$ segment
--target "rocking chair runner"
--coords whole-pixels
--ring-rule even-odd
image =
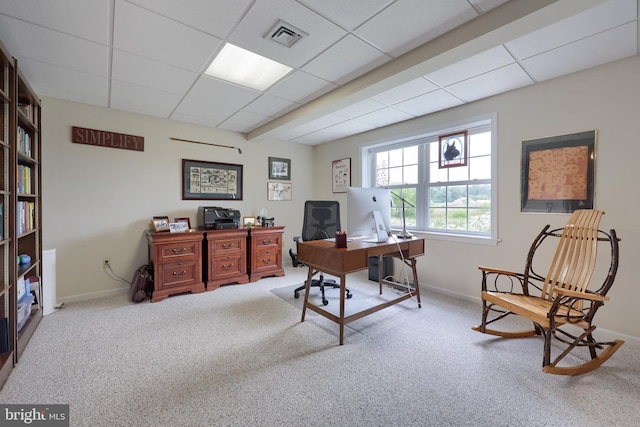
[[[577,210],[572,214],[564,228],[549,230],[550,225],[545,226],[532,244],[528,254],[524,274],[486,267],[478,267],[482,272],[482,294],[483,308],[481,325],[473,327],[475,331],[510,338],[528,337],[536,334],[544,336],[543,372],[564,375],[579,375],[597,368],[618,350],[625,341],[597,342],[592,334],[596,327],[592,323],[597,310],[609,299],[606,295],[612,286],[617,272],[619,255],[618,240],[614,229],[606,233],[598,229],[600,220],[604,212],[596,210]],[[609,243],[611,259],[607,275],[598,289],[590,290],[588,286],[596,268],[597,247],[605,242]],[[558,245],[545,278],[534,271],[534,256],[553,238],[559,238]],[[518,315],[533,321],[533,329],[515,332],[491,329],[487,326],[513,314]],[[573,349],[588,347],[590,360],[575,366],[557,366]],[[551,362],[552,338],[559,340],[566,348]]]

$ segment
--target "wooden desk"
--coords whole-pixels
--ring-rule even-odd
[[[301,321],[304,321],[307,308],[339,324],[340,328],[340,346],[344,341],[344,325],[370,314],[400,302],[416,296],[419,307],[421,307],[418,281],[415,258],[424,254],[424,238],[401,239],[392,237],[383,243],[371,243],[355,239],[347,243],[348,248],[335,248],[335,242],[320,240],[300,242],[298,248],[299,261],[309,266],[306,289]],[[381,274],[382,256],[385,255],[401,258],[401,250],[406,264],[412,269],[415,289],[401,296],[349,316],[345,317],[345,306],[346,274],[367,269],[369,256],[379,256],[379,280],[380,294],[382,294],[382,283],[391,283],[382,279]],[[320,271],[333,275],[340,278],[340,315],[336,316],[320,307],[308,302],[308,298],[312,277]]]

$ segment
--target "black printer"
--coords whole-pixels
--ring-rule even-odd
[[[231,229],[240,228],[240,223],[241,215],[239,210],[222,208],[220,207],[199,207],[198,210],[197,221],[199,229]]]

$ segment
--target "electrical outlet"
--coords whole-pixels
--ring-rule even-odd
[[[110,259],[106,258],[104,258],[103,261],[103,268],[107,268],[110,267]]]

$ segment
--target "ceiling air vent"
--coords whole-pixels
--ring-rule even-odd
[[[276,24],[270,31],[265,34],[264,38],[270,40],[287,47],[291,47],[301,39],[306,36],[308,36],[308,34],[292,25],[280,20]]]

